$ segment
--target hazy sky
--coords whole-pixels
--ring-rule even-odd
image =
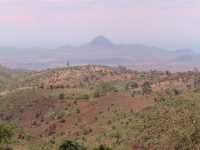
[[[174,49],[177,48],[187,48],[200,49],[200,0],[0,0],[0,45],[8,46],[12,45],[21,46],[40,46],[44,47],[59,46],[65,44],[73,44],[75,45],[87,42],[92,38],[98,35],[104,35],[108,37],[112,40],[118,43],[140,43]]]

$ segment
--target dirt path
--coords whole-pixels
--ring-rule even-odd
[[[32,89],[32,87],[21,87],[23,88],[19,88],[11,90],[6,90],[2,92],[0,92],[0,96],[4,96],[10,93],[13,93],[19,91],[28,89]]]

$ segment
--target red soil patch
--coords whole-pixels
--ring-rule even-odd
[[[92,101],[77,101],[77,105],[70,101],[63,101],[59,100],[51,101],[45,100],[41,102],[41,101],[36,102],[32,104],[28,107],[23,108],[23,111],[17,110],[14,112],[12,112],[13,117],[19,125],[31,131],[33,135],[38,136],[48,136],[60,133],[69,134],[65,132],[72,130],[78,130],[80,126],[90,126],[96,122],[101,113],[105,113],[109,115],[109,110],[113,107],[118,108],[124,112],[132,110],[136,112],[141,110],[147,107],[154,105],[154,99],[150,96],[145,96],[139,99],[134,99],[127,95],[114,93],[109,95],[98,98]],[[43,118],[49,110],[53,111],[57,109],[63,110],[69,107],[76,107],[80,111],[72,113],[68,116],[63,116],[59,118]],[[101,131],[101,129],[98,130]]]

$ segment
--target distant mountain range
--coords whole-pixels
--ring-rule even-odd
[[[26,48],[4,47],[0,47],[0,63],[12,68],[31,69],[40,69],[56,67],[64,66],[69,61],[71,65],[88,64],[92,64],[115,65],[123,65],[137,69],[164,69],[173,70],[179,69],[184,70],[191,69],[195,67],[200,68],[200,55],[190,50],[185,49],[181,50],[171,51],[155,47],[146,46],[141,44],[115,44],[110,40],[103,36],[98,36],[89,42],[80,46],[63,46],[55,49],[35,48]]]

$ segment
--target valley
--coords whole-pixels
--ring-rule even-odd
[[[104,36],[101,35],[94,38],[90,41],[84,43],[80,45],[72,46],[67,44],[56,48],[41,48],[37,47],[33,48],[7,47],[0,47],[0,64],[2,64],[12,68],[31,70],[40,70],[50,68],[56,68],[65,67],[68,63],[73,66],[75,65],[92,64],[97,64],[113,66],[123,65],[129,68],[141,71],[152,70],[163,70],[161,71],[169,70],[174,72],[191,70],[193,68],[200,68],[200,54],[197,52],[190,49],[169,49],[161,48],[154,46],[135,43],[126,44],[120,43],[116,43]]]

